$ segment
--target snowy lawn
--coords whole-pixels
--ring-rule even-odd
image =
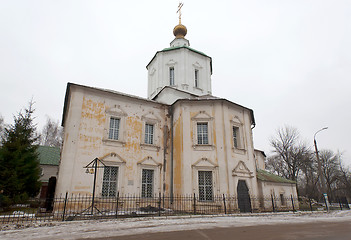
[[[28,223],[13,225],[0,225],[0,239],[4,240],[7,239],[68,239],[106,237],[147,233],[199,229],[203,229],[217,227],[236,227],[260,225],[271,224],[278,224],[299,223],[351,221],[351,210],[345,210],[343,211],[322,212],[272,213],[248,214],[242,214],[214,216],[185,216],[181,217],[177,216],[172,217],[138,218],[117,219],[109,220],[95,220],[85,221],[34,223]]]

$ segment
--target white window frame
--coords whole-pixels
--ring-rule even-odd
[[[193,88],[198,91],[200,90],[202,93],[203,91],[202,87],[204,87],[204,86],[200,86],[204,84],[200,82],[202,81],[200,80],[202,71],[203,68],[199,62],[196,62],[191,65],[193,65],[194,75],[194,83]],[[196,71],[197,73],[197,80],[196,77]]]
[[[210,159],[206,158],[201,158],[193,164],[192,165],[192,181],[193,191],[197,196],[199,193],[199,171],[211,171],[212,173],[212,190],[213,196],[220,194],[219,184],[216,183],[219,181],[218,172],[218,165],[211,161]],[[199,198],[198,201],[200,201]]]
[[[175,86],[175,68],[174,66],[170,66],[169,69],[169,85],[171,86]]]
[[[104,170],[102,174],[103,175],[102,180],[101,192],[101,196],[105,198],[111,197],[115,197],[117,196],[118,188],[119,169],[119,167],[117,166],[106,166],[102,169]],[[116,177],[115,181],[111,181],[111,171],[112,169],[116,169]],[[110,169],[110,174],[109,179],[105,179],[105,177],[107,173],[107,169]],[[107,195],[104,195],[104,185],[105,187],[107,183],[108,187],[107,192],[108,190]],[[111,183],[115,183],[114,188],[114,194],[111,194],[113,191],[111,191]]]
[[[119,106],[115,105],[116,106],[106,111],[106,117],[104,133],[103,142],[104,144],[114,146],[124,146],[125,144],[125,119],[127,115],[123,110],[121,110]],[[111,139],[110,136],[110,125],[111,119],[119,119],[118,139]]]
[[[155,172],[157,172],[153,169],[147,168],[142,168],[141,171],[141,197],[144,198],[152,198],[154,197],[155,189]],[[148,172],[152,172],[152,181],[151,183],[147,181],[146,182],[142,181],[144,180],[144,173]],[[149,184],[151,187],[151,192],[148,192],[148,188]]]
[[[144,144],[154,145],[154,138],[155,124],[150,123],[146,122],[145,125],[144,140]]]
[[[118,167],[117,190],[115,191],[122,193],[124,192],[125,180],[124,176],[126,161],[121,156],[114,152],[111,152],[107,154],[102,154],[104,155],[98,158],[103,162],[105,166],[114,167]],[[104,168],[101,168],[102,164],[99,164],[99,168],[97,168],[97,177],[96,188],[96,192],[101,194],[100,196],[103,197],[102,194],[103,178],[104,174]]]
[[[154,151],[159,151],[160,147],[159,145],[160,143],[160,132],[159,127],[160,129],[161,121],[151,112],[141,117],[141,119],[143,122],[143,127],[141,135],[141,144],[140,142],[141,148]],[[146,125],[153,125],[153,140],[152,144],[149,144],[146,138],[147,137],[146,132]]]
[[[196,123],[197,133],[197,145],[209,145],[209,131],[208,122],[198,122]]]
[[[199,201],[204,202],[210,202],[214,201],[214,179],[214,175],[213,171],[209,170],[199,170],[197,171],[198,175],[198,191]],[[206,175],[209,174],[210,174],[211,178],[211,182],[210,184],[206,184]],[[204,182],[201,185],[200,182],[200,175],[204,175]],[[210,187],[211,189],[211,193],[212,194],[208,195],[207,187]],[[203,188],[202,192],[204,193],[202,195],[201,193],[201,188]]]
[[[233,142],[233,147],[235,148],[239,148],[240,140],[240,128],[236,126],[232,126],[232,130]]]
[[[108,134],[108,139],[111,140],[119,140],[120,125],[121,119],[117,117],[110,117],[110,120]],[[118,124],[117,127],[114,125],[111,127],[112,122],[116,120],[118,120]]]
[[[200,77],[199,78],[200,71],[197,69],[195,69],[194,74],[194,84],[195,88],[200,88],[200,83],[199,85],[200,81],[199,83]]]
[[[138,162],[137,163],[137,169],[138,173],[135,179],[139,184],[138,187],[138,191],[141,195],[139,196],[142,196],[142,175],[143,169],[153,170],[154,171],[153,182],[153,194],[157,193],[161,191],[161,172],[162,164],[156,161],[150,156],[149,156]]]
[[[192,120],[193,134],[192,139],[193,137],[193,146],[194,150],[214,150],[213,139],[213,117],[212,117],[204,111],[200,111],[200,112],[190,119]],[[206,144],[199,144],[199,141],[198,136],[199,138],[198,129],[198,124],[202,124],[203,123],[207,123],[207,128],[208,132],[207,135],[208,139],[208,143]]]
[[[244,134],[243,130],[244,126],[237,116],[231,121],[230,127],[231,125],[231,137],[232,147],[233,151],[240,154],[244,154],[246,150]],[[235,145],[234,134],[234,129],[236,129],[236,143]]]

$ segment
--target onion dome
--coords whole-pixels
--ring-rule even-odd
[[[180,38],[184,38],[187,33],[187,29],[184,25],[180,24],[179,24],[175,26],[173,30],[173,33],[175,37],[179,39]]]

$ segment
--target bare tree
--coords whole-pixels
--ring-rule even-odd
[[[270,140],[271,145],[273,148],[273,155],[268,157],[266,163],[266,168],[272,172],[280,176],[296,181],[298,186],[299,195],[305,196],[318,199],[322,196],[322,191],[319,186],[319,178],[321,177],[318,173],[318,162],[313,151],[305,143],[300,140],[300,136],[296,128],[285,126],[285,127],[278,129],[275,137]],[[351,171],[343,165],[341,155],[330,150],[320,150],[320,159],[322,167],[322,172],[326,182],[328,195],[331,201],[337,201],[339,197],[343,197],[346,196],[351,197]]]
[[[309,153],[311,154],[309,159],[306,158],[302,163],[301,168],[301,174],[299,175],[298,182],[299,194],[313,198],[317,199],[319,198],[321,193],[319,187],[319,175],[317,174],[318,170],[318,165],[317,161],[313,152]]]
[[[295,128],[286,126],[277,130],[277,136],[271,139],[270,142],[271,146],[275,149],[273,151],[274,155],[268,160],[268,169],[272,169],[276,173],[281,176],[292,180],[297,182],[298,175],[304,162],[309,161],[311,156],[309,149],[305,143],[301,142],[298,130]]]
[[[342,161],[341,157],[339,154],[339,159],[340,159],[339,163],[340,163],[339,167],[340,173],[339,180],[337,183],[337,184],[338,190],[337,188],[338,195],[342,195],[347,196],[350,198],[351,198],[351,170],[350,168],[345,166]]]
[[[287,171],[284,163],[281,159],[279,155],[271,155],[273,156],[269,156],[266,158],[266,162],[265,165],[266,169],[273,173],[274,173],[279,176],[285,177],[285,179],[288,175],[288,173]]]
[[[58,121],[55,122],[54,120],[49,117],[47,117],[47,121],[44,127],[43,128],[41,136],[41,141],[39,142],[43,145],[48,146],[62,147],[63,130],[60,126]]]
[[[4,125],[4,120],[1,114],[0,117],[0,139],[2,139],[3,134],[5,126]]]
[[[341,174],[340,169],[340,161],[339,154],[334,154],[334,152],[330,150],[321,150],[320,153],[320,158],[322,167],[322,171],[325,179],[327,188],[327,192],[329,196],[331,199],[335,199],[335,192],[337,189],[337,184],[340,179]]]

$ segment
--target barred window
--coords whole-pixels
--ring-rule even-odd
[[[142,169],[142,197],[145,198],[149,198],[153,197],[153,193],[154,175],[154,170],[146,169]]]
[[[118,167],[114,167],[106,166],[104,168],[103,180],[102,189],[102,196],[105,197],[115,197],[116,195],[117,186],[118,172]]]
[[[202,201],[213,201],[213,188],[212,171],[200,171],[198,172],[199,196],[199,200]]]
[[[209,143],[208,138],[208,123],[197,123],[197,144],[207,144]]]
[[[118,140],[119,138],[119,133],[120,119],[118,118],[111,117],[110,120],[109,133],[109,137],[107,138],[114,140]]]
[[[154,125],[150,124],[145,124],[145,138],[144,143],[147,144],[153,144],[154,142]]]
[[[237,127],[233,127],[233,139],[234,147],[237,148],[238,148],[238,142],[239,138],[238,140],[239,134],[239,128]]]

